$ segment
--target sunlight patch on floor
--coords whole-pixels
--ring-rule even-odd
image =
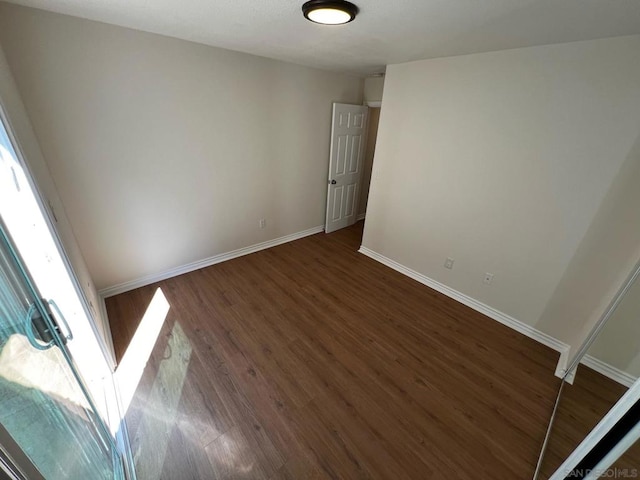
[[[132,439],[132,446],[137,474],[139,478],[157,479],[161,476],[167,450],[172,432],[176,423],[177,411],[189,365],[192,351],[191,345],[178,322],[173,328],[149,396],[142,409],[142,416],[139,427]]]
[[[115,372],[116,380],[119,386],[123,418],[128,409],[144,370],[168,313],[170,306],[160,287],[155,293],[122,359]]]

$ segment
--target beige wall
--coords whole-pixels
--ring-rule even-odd
[[[379,77],[369,77],[365,78],[364,83],[364,102],[380,102],[382,101],[384,82],[384,76]]]
[[[379,129],[363,245],[395,261],[535,327],[538,322],[615,177],[628,156],[640,129],[640,36],[608,39],[421,61],[388,67],[385,79],[384,108]],[[564,317],[539,326],[562,341],[572,340],[563,325]],[[495,274],[492,286],[482,284],[484,271]],[[442,268],[446,257],[455,258],[453,271]]]
[[[53,210],[53,215],[48,216],[55,225],[66,255],[74,271],[88,303],[93,317],[107,347],[107,354],[111,356],[112,343],[108,323],[102,316],[98,294],[78,245],[59,195],[42,153],[6,60],[4,53],[0,47],[0,102],[10,122],[11,127],[33,178],[36,182],[43,199]]]
[[[572,345],[572,355],[587,338],[591,330],[597,322],[640,258],[640,220],[637,212],[640,201],[640,132],[638,132],[635,142],[577,250],[539,322],[540,328],[553,331]],[[640,337],[634,337],[637,349],[640,350]],[[631,352],[621,350],[620,355],[629,356]],[[613,336],[617,336],[616,327],[612,322]],[[610,349],[622,348],[611,344]],[[607,341],[601,351],[608,348]],[[624,369],[617,363],[616,368]]]
[[[322,71],[70,17],[0,3],[0,39],[91,275],[99,289],[136,279],[218,254],[324,224],[332,102],[362,103],[363,79]],[[267,228],[259,230],[258,219],[266,218]]]
[[[626,295],[606,324],[589,350],[588,354],[614,367],[635,377],[640,377],[640,281],[636,281]]]
[[[368,197],[372,171],[373,161],[375,150],[380,113],[380,108],[369,108],[369,115],[365,153],[363,165],[363,174],[362,185],[360,191],[360,197],[358,207],[358,214],[366,214]]]

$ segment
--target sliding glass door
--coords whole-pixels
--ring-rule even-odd
[[[57,220],[55,212],[46,210],[51,204],[41,195],[28,168],[0,101],[0,479],[5,472],[10,478],[39,480],[74,479],[124,479],[122,460],[127,445],[117,399],[116,387],[108,360],[108,349],[96,323],[96,305],[86,298],[56,231]],[[135,471],[128,469],[130,479],[135,479]]]
[[[24,471],[34,467],[47,479],[123,479],[122,468],[113,439],[96,409],[93,401],[74,365],[65,343],[73,341],[73,334],[53,299],[40,298],[3,225],[0,221],[0,422],[3,434],[11,436],[8,442],[0,440],[3,448],[10,458],[27,458],[32,465],[16,465]],[[17,447],[22,451],[18,452],[6,451]]]

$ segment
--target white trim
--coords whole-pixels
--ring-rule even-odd
[[[106,324],[108,328],[108,333],[107,344],[109,351],[106,359],[109,366],[111,372],[114,373],[117,366],[114,344],[113,343],[113,338],[111,326],[108,318],[105,300],[105,297],[99,294],[98,297],[98,307],[100,311],[100,314],[103,320]]]
[[[361,213],[363,214],[358,214],[356,217],[356,221],[359,221],[365,219],[366,213]]]
[[[427,286],[507,326],[530,338],[535,340],[561,353],[569,351],[569,347],[566,343],[562,342],[539,330],[458,291],[400,264],[382,255],[361,245],[359,252]]]
[[[169,278],[183,274],[229,260],[256,252],[324,231],[324,225],[320,225],[312,228],[256,244],[213,256],[184,265],[129,281],[101,289],[98,293],[103,299],[138,288]]]
[[[637,423],[601,460],[589,473],[585,480],[595,480],[611,475],[605,475],[609,467],[615,463],[640,437],[640,423]],[[636,470],[633,476],[637,476],[637,470]],[[623,476],[627,475],[621,474]]]
[[[559,358],[555,373],[555,376],[563,379],[570,384],[573,384],[575,378],[576,370],[567,373],[567,370],[569,362],[570,347],[568,345],[560,354],[560,358]]]
[[[382,102],[380,101],[367,101],[366,100],[365,105],[371,108],[381,108]]]
[[[636,381],[632,386],[601,420],[598,424],[563,463],[552,476],[549,480],[561,480],[565,478],[593,448],[613,427],[640,398],[640,381]],[[609,466],[602,465],[606,468]]]
[[[628,388],[632,386],[637,379],[630,374],[608,364],[590,355],[586,355],[581,359],[580,363],[617,382]]]
[[[127,425],[126,414],[127,412],[123,405],[122,397],[119,382],[116,380],[115,375],[112,375],[112,379],[116,400],[117,407],[119,412],[120,422],[120,427],[115,434],[116,443],[119,448],[122,455],[123,465],[126,480],[137,480],[137,475],[135,469],[135,462],[133,453],[131,448],[131,444],[129,434],[129,428]]]

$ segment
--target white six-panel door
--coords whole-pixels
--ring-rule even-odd
[[[327,207],[325,229],[327,233],[352,225],[356,221],[362,169],[365,146],[368,110],[367,106],[333,103],[333,109],[328,186]]]

